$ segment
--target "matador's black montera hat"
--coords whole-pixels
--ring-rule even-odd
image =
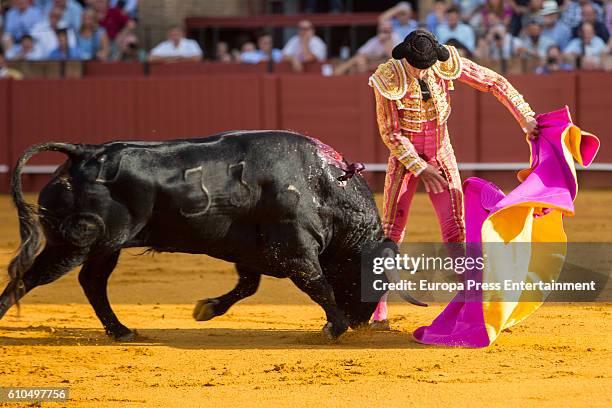
[[[399,44],[392,49],[392,57],[397,60],[406,59],[411,66],[420,69],[426,69],[432,66],[438,61],[445,61],[449,59],[450,55],[449,51],[441,44],[438,41],[434,35],[428,31],[423,29],[418,29],[413,31]]]

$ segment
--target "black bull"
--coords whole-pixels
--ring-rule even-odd
[[[279,131],[226,132],[207,138],[161,142],[112,142],[100,145],[49,143],[33,146],[18,161],[12,180],[12,194],[20,219],[21,247],[9,266],[10,281],[0,297],[0,318],[32,288],[52,282],[80,265],[79,282],[108,335],[119,340],[130,340],[134,334],[118,320],[107,298],[107,281],[117,263],[121,249],[131,247],[148,247],[155,251],[205,254],[235,263],[240,278],[234,289],[219,297],[198,302],[193,313],[196,320],[207,320],[225,313],[234,303],[255,293],[262,274],[282,278],[287,277],[324,309],[328,321],[323,330],[332,338],[367,322],[375,307],[374,303],[361,302],[360,262],[363,252],[387,251],[393,244],[383,235],[380,219],[370,189],[359,174],[345,181],[350,166],[343,160],[330,164],[329,152],[314,140],[294,133]],[[41,192],[37,206],[26,204],[22,195],[20,179],[22,168],[30,157],[42,151],[59,151],[69,156]],[[46,243],[41,251],[43,233]]]

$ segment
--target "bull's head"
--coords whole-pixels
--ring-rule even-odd
[[[336,303],[344,312],[352,329],[368,323],[376,307],[378,299],[374,302],[366,302],[362,301],[362,292],[361,288],[363,283],[361,273],[367,273],[368,271],[359,269],[359,271],[352,269],[340,274],[333,282],[334,292]],[[390,240],[386,240],[374,248],[364,252],[367,257],[394,257],[398,251],[397,244]],[[427,305],[415,299],[407,291],[403,291],[398,294],[405,301],[420,306],[427,306]],[[394,270],[388,270],[384,272],[390,282],[399,282],[400,278],[398,272]],[[364,258],[361,262],[368,262],[368,258]],[[379,296],[382,297],[382,291]],[[370,261],[367,265],[371,265]]]

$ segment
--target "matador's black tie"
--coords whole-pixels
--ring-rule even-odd
[[[427,102],[430,99],[431,95],[429,88],[426,82],[422,79],[418,79],[418,80],[420,87],[423,101]]]

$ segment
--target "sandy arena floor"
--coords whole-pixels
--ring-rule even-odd
[[[608,304],[548,304],[509,333],[504,333],[492,348],[477,350],[426,347],[413,342],[410,333],[418,326],[429,323],[441,310],[440,304],[428,308],[391,304],[392,332],[378,333],[367,331],[346,333],[337,343],[329,343],[319,334],[325,318],[322,311],[286,280],[264,278],[257,295],[236,305],[228,314],[208,322],[195,322],[191,317],[192,306],[198,299],[217,296],[232,288],[236,279],[232,265],[202,256],[168,254],[136,256],[139,251],[125,251],[110,283],[110,299],[121,321],[139,332],[138,342],[119,344],[108,340],[80,288],[75,271],[49,286],[37,288],[24,299],[20,318],[13,309],[0,323],[0,386],[69,386],[72,406],[95,407],[183,407],[210,406],[289,407],[314,406],[318,407],[489,406],[612,406],[612,307]],[[612,192],[581,191],[576,204],[577,217],[565,221],[569,238],[575,241],[612,241],[611,216]],[[419,194],[414,201],[408,236],[410,241],[439,241],[439,235],[433,213],[425,195]],[[16,216],[6,195],[0,197],[0,266],[3,272],[18,242]],[[7,280],[0,278],[2,288]]]

